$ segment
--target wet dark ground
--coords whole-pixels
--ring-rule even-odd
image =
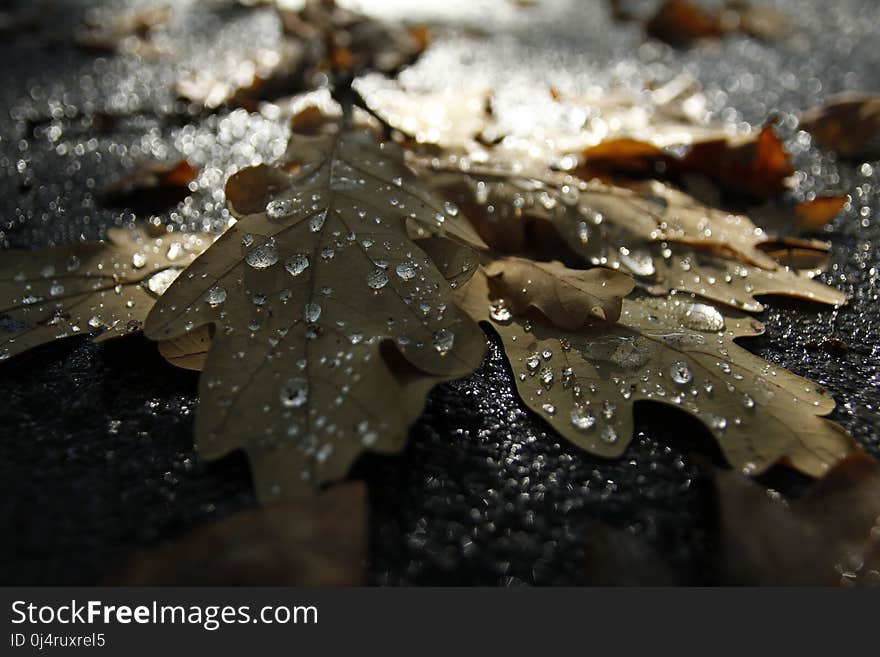
[[[594,458],[562,442],[515,397],[511,377],[497,343],[491,339],[487,361],[471,378],[437,387],[401,456],[363,458],[355,473],[370,482],[372,514],[371,577],[376,584],[564,584],[598,582],[587,548],[619,529],[671,568],[659,580],[685,584],[716,584],[711,564],[714,509],[698,464],[717,457],[699,425],[677,415],[639,406],[636,438],[622,460]],[[801,192],[824,189],[851,194],[852,202],[824,235],[833,244],[826,282],[850,293],[853,301],[839,310],[769,301],[765,336],[746,345],[761,356],[825,385],[840,404],[834,415],[870,453],[880,454],[878,361],[880,241],[880,162],[840,163],[813,148],[794,128],[789,115],[844,89],[880,91],[880,6],[873,2],[775,2],[790,16],[798,37],[768,44],[740,37],[682,52],[644,41],[636,27],[610,24],[605,4],[571,1],[520,9],[510,2],[418,4],[421,18],[450,25],[410,75],[426,87],[465,77],[490,82],[512,104],[538,81],[577,88],[668,78],[686,69],[705,86],[712,107],[724,120],[757,123],[777,110],[802,179]],[[240,455],[207,464],[192,451],[197,376],[166,365],[151,343],[140,337],[97,346],[80,337],[45,346],[0,366],[0,582],[7,584],[95,584],[134,550],[182,535],[198,524],[256,505],[245,461]],[[102,205],[96,191],[145,157],[174,159],[180,152],[202,168],[190,200],[158,213],[165,222],[215,228],[226,222],[221,183],[236,168],[277,155],[287,139],[283,124],[241,111],[183,115],[168,91],[179,67],[212,65],[252,44],[277,41],[279,29],[268,12],[237,10],[219,2],[175,2],[176,20],[156,41],[175,45],[174,56],[148,65],[126,56],[95,57],[70,46],[68,35],[88,3],[7,4],[44,13],[35,26],[2,35],[0,50],[0,245],[16,249],[100,237],[107,226],[149,217]],[[475,41],[456,37],[453,25],[486,26],[493,35]],[[798,476],[777,472],[766,483],[794,493],[804,484]],[[651,582],[656,573],[634,570],[616,581]],[[404,15],[412,7],[398,1],[382,7],[387,16]]]

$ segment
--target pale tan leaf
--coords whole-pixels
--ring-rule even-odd
[[[759,474],[775,463],[786,461],[806,473],[816,476],[858,447],[842,428],[820,416],[830,413],[835,403],[823,388],[755,356],[733,343],[736,338],[761,334],[763,325],[747,316],[718,309],[680,295],[667,298],[636,297],[624,300],[620,320],[617,324],[599,323],[577,331],[564,331],[537,313],[501,316],[492,311],[499,302],[487,276],[480,271],[459,295],[459,304],[476,319],[490,323],[502,339],[521,398],[565,438],[592,453],[608,457],[621,456],[633,435],[633,405],[639,401],[651,401],[675,407],[699,419],[711,431],[730,464],[748,474]]]
[[[704,206],[691,197],[655,180],[625,188],[598,182],[586,183],[573,176],[539,171],[534,165],[517,167],[515,162],[501,161],[483,164],[464,158],[413,158],[415,165],[430,175],[433,183],[459,205],[472,220],[481,236],[493,247],[505,253],[520,254],[537,243],[548,243],[547,236],[535,241],[530,233],[537,220],[550,224],[568,248],[589,264],[617,269],[633,275],[644,288],[659,294],[675,290],[697,293],[709,299],[749,311],[760,311],[763,307],[754,296],[765,294],[787,295],[835,305],[846,303],[845,294],[811,279],[820,267],[804,272],[784,268],[765,251],[767,244],[778,244],[779,239],[768,235],[747,217]],[[815,251],[827,248],[822,242],[808,242]]]

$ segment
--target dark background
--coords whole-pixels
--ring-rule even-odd
[[[622,562],[647,563],[656,558],[672,568],[659,579],[684,584],[716,584],[712,563],[715,507],[700,463],[717,461],[717,451],[698,423],[669,411],[638,406],[636,436],[624,457],[613,462],[595,458],[563,442],[519,402],[497,341],[490,339],[489,356],[475,375],[435,389],[406,449],[399,457],[365,457],[355,473],[369,482],[371,497],[371,581],[380,584],[569,584],[602,581],[589,563],[606,544]],[[392,2],[380,7],[385,15],[443,24],[435,43],[410,75],[426,87],[466,78],[500,88],[500,102],[514,105],[537,84],[583,88],[666,79],[686,70],[704,85],[712,109],[723,120],[759,124],[774,112],[801,176],[801,191],[826,190],[849,193],[853,202],[822,236],[833,243],[826,282],[851,294],[852,302],[839,310],[768,300],[766,335],[745,345],[759,355],[827,387],[839,403],[834,415],[870,453],[879,454],[878,271],[880,163],[841,163],[812,147],[793,126],[792,114],[843,90],[880,91],[880,5],[874,2],[776,2],[794,24],[795,37],[774,43],[738,37],[683,51],[645,40],[638,26],[612,23],[605,2],[542,2],[528,9],[501,2]],[[106,227],[156,214],[165,221],[198,228],[224,225],[222,185],[231,170],[278,155],[286,140],[285,126],[244,111],[186,115],[174,101],[170,87],[181,68],[212,65],[279,38],[278,24],[268,11],[239,9],[227,2],[190,2],[174,1],[175,21],[155,40],[174,49],[173,56],[145,63],[132,57],[88,54],[70,44],[73,30],[89,7],[118,8],[123,2],[0,2],[0,247],[23,248],[101,238]],[[256,505],[244,457],[236,455],[208,464],[192,448],[197,376],[168,366],[150,342],[138,336],[100,346],[78,337],[39,348],[0,366],[0,580],[5,584],[96,584],[135,550],[183,535],[194,526]],[[197,188],[187,201],[166,207],[108,208],[96,192],[144,158],[173,159],[180,153],[202,168]],[[796,495],[806,480],[792,473],[777,470],[763,483]],[[650,582],[656,574],[623,568],[605,573],[617,583]],[[461,35],[477,26],[490,32],[480,39]]]

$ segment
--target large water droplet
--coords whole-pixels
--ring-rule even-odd
[[[309,259],[307,254],[296,254],[291,256],[286,260],[284,265],[286,270],[293,276],[297,276],[307,269],[309,266]]]
[[[507,303],[504,299],[501,299],[490,302],[490,317],[494,320],[501,323],[509,322],[512,318],[512,313]]]
[[[312,303],[308,303],[303,306],[302,314],[304,321],[311,323],[317,322],[320,317],[322,310],[319,304]]]
[[[416,276],[416,269],[413,263],[409,261],[405,261],[397,265],[396,272],[399,277],[404,280],[410,280]]]
[[[388,282],[388,277],[384,270],[377,268],[369,273],[367,276],[367,285],[372,289],[377,290],[383,288]]]
[[[707,304],[694,302],[684,304],[679,312],[679,318],[682,323],[689,328],[704,332],[715,332],[723,330],[725,326],[724,318],[716,308]]]
[[[596,423],[596,418],[587,410],[584,407],[578,406],[571,411],[571,424],[577,429],[581,431],[589,431]]]
[[[280,199],[269,202],[266,207],[266,213],[269,218],[276,219],[290,215],[298,204],[296,199]]]
[[[670,378],[676,383],[681,385],[686,384],[692,381],[693,375],[687,363],[683,361],[676,361],[671,366],[669,372]]]
[[[276,264],[278,260],[278,253],[274,244],[270,242],[261,245],[251,250],[247,255],[245,260],[248,265],[256,269],[264,269],[272,266]]]
[[[222,286],[213,286],[205,293],[205,302],[214,307],[225,302],[227,298],[227,292]]]

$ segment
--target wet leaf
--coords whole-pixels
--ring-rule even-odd
[[[697,418],[710,430],[731,466],[748,474],[759,474],[775,463],[785,462],[806,473],[816,476],[857,448],[844,429],[822,417],[832,411],[835,403],[825,389],[755,356],[734,343],[737,338],[761,334],[764,326],[748,316],[722,310],[681,295],[665,298],[636,297],[624,300],[618,323],[599,322],[577,331],[565,330],[540,313],[500,315],[495,311],[512,294],[494,279],[478,272],[458,298],[461,306],[477,320],[488,323],[501,336],[521,398],[565,438],[594,454],[616,458],[624,452],[633,435],[633,405],[638,401],[652,401],[675,407]]]
[[[578,175],[584,178],[615,176],[621,174],[665,177],[700,173],[724,189],[760,198],[774,198],[789,189],[789,179],[794,172],[781,141],[769,126],[758,131],[730,137],[721,134],[709,135],[702,131],[702,136],[697,138],[683,138],[679,148],[660,148],[650,141],[640,141],[629,137],[606,141],[582,152],[583,162],[577,169]]]
[[[706,98],[693,78],[683,74],[662,85],[648,85],[642,90],[614,89],[600,93],[564,93],[552,88],[532,95],[512,109],[501,103],[498,110],[492,91],[478,86],[424,90],[424,83],[415,75],[404,75],[392,80],[375,73],[357,79],[353,86],[373,113],[409,141],[440,146],[447,152],[459,152],[480,161],[525,159],[558,169],[572,170],[585,180],[599,177],[611,181],[619,177],[677,178],[699,173],[723,189],[761,198],[774,198],[789,188],[793,170],[782,144],[771,127],[745,132],[731,131],[731,126],[709,120]],[[491,151],[484,150],[487,144],[494,145]]]
[[[169,233],[158,237],[151,237],[145,229],[109,229],[107,242],[50,247],[31,251],[5,251],[0,256],[0,361],[47,342],[74,335],[100,331],[94,339],[101,341],[139,331],[155,301],[182,270],[211,243],[211,235]]]
[[[178,337],[209,323],[216,328],[200,382],[200,406],[196,424],[197,446],[210,459],[242,447],[248,452],[261,500],[295,498],[342,477],[362,450],[393,451],[403,447],[409,425],[418,415],[431,384],[470,373],[481,361],[486,342],[479,328],[452,304],[452,288],[431,259],[409,235],[414,228],[477,246],[481,243],[470,227],[424,189],[419,179],[403,165],[401,151],[392,144],[378,145],[369,132],[357,130],[317,136],[294,135],[284,156],[277,163],[242,170],[228,181],[226,193],[231,210],[240,218],[163,296],[147,320],[146,334],[157,341]]]
[[[353,586],[365,584],[365,565],[368,536],[367,517],[368,509],[365,485],[347,482],[315,498],[243,512],[198,528],[187,536],[153,550],[144,551],[131,558],[119,572],[109,578],[111,585],[140,586],[186,585],[191,586]]]
[[[711,300],[755,312],[764,308],[754,296],[765,294],[787,295],[835,305],[846,302],[845,294],[811,279],[818,272],[815,266],[804,272],[783,267],[763,249],[767,242],[775,246],[791,242],[767,235],[747,217],[703,206],[691,197],[655,180],[624,188],[597,182],[586,183],[571,175],[551,173],[519,160],[491,160],[486,164],[463,157],[413,159],[418,167],[430,173],[432,182],[465,210],[486,242],[505,253],[520,255],[536,242],[546,244],[550,241],[545,234],[537,241],[529,231],[531,222],[547,223],[562,239],[565,248],[581,257],[588,264],[609,267],[632,274],[644,288],[659,295],[674,290],[697,293]],[[828,248],[822,241],[796,241],[817,251]]]
[[[849,94],[833,98],[825,105],[813,108],[803,113],[800,119],[800,127],[809,132],[820,146],[836,152],[845,158],[860,159],[869,159],[877,157],[880,152],[880,95],[872,94]]]

